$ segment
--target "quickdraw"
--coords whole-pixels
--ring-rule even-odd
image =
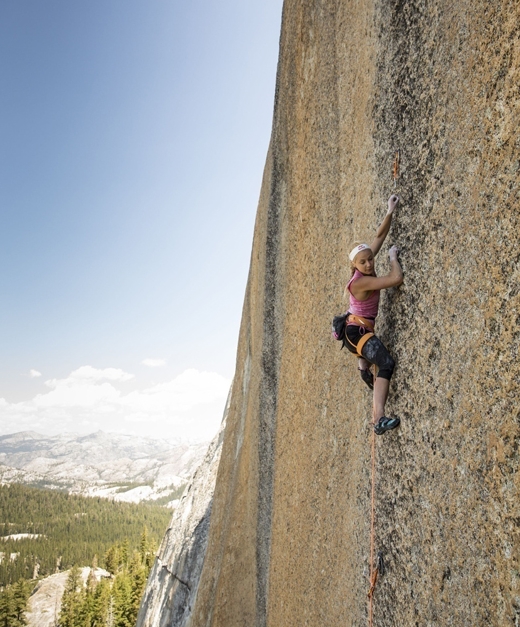
[[[378,570],[376,567],[373,572],[370,581],[370,587],[367,596],[370,600],[371,599],[374,592],[378,576]]]
[[[393,165],[393,172],[394,188],[396,187],[397,183],[397,179],[399,178],[400,160],[400,150],[398,149],[395,153]]]
[[[383,576],[385,571],[385,567],[382,552],[378,552],[377,559],[377,563],[375,569],[374,569],[370,579],[370,587],[367,596],[370,600],[374,592],[377,581],[379,575]]]

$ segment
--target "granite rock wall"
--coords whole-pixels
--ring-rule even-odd
[[[216,477],[221,453],[228,406],[227,405],[219,431],[209,446],[206,455],[188,483],[173,516],[159,549],[146,586],[137,620],[136,627],[186,627],[190,621],[192,608],[195,601],[207,543]]]
[[[519,322],[520,36],[520,3],[507,0],[285,0],[272,134],[259,204],[238,350],[236,375],[213,502],[210,531],[190,627],[337,627],[366,625],[370,518],[370,440],[371,394],[358,377],[355,359],[330,339],[330,319],[345,307],[341,296],[349,275],[347,256],[353,241],[369,239],[384,215],[387,197],[395,190],[402,198],[387,243],[378,257],[378,274],[388,271],[387,245],[398,244],[405,276],[404,285],[384,292],[377,331],[397,361],[387,412],[401,417],[402,427],[377,439],[376,482],[376,548],[384,553],[388,571],[378,582],[374,602],[374,625],[379,627],[516,626],[520,624]],[[400,175],[394,188],[391,163],[396,149],[401,151]]]

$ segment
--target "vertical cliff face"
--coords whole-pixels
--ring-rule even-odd
[[[387,572],[376,588],[374,624],[382,627],[520,625],[519,502],[519,238],[520,4],[511,1],[285,0],[273,129],[260,199],[237,360],[237,368],[213,504],[210,535],[189,627],[268,627],[365,625],[370,515],[370,441],[371,395],[359,379],[354,358],[330,341],[330,317],[342,309],[342,292],[349,275],[347,254],[354,240],[368,239],[383,216],[387,197],[393,192],[392,167],[394,149],[401,150],[401,172],[396,190],[403,198],[387,242],[399,244],[406,282],[383,296],[377,330],[398,362],[387,409],[402,419],[401,427],[377,440],[376,485],[376,547],[386,556]],[[387,271],[386,247],[379,256],[378,273]]]

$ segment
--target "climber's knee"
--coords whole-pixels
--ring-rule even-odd
[[[391,379],[396,363],[384,345],[377,336],[372,336],[363,347],[362,352],[364,358],[371,363],[376,365],[378,368],[377,378]]]
[[[388,358],[384,360],[383,364],[379,367],[377,375],[378,378],[383,378],[389,380],[391,379],[395,366],[395,362],[392,357],[388,354]]]

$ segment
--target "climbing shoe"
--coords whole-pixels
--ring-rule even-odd
[[[358,368],[359,371],[362,379],[370,389],[373,389],[374,385],[374,378],[372,373],[369,368],[365,369]]]
[[[400,423],[400,419],[396,417],[397,418],[390,418],[383,416],[379,420],[374,426],[374,430],[377,435],[381,435],[385,432],[393,429],[397,427]]]

